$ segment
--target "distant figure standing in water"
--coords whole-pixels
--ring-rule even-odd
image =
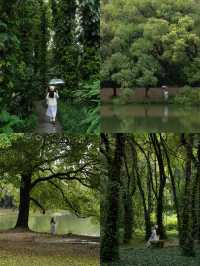
[[[169,96],[168,87],[166,86],[162,86],[163,93],[164,99],[167,103]]]
[[[51,228],[51,234],[54,235],[56,234],[56,222],[54,218],[55,217],[52,217],[50,222]]]
[[[54,126],[55,124],[57,112],[57,100],[59,97],[58,92],[56,91],[54,86],[50,86],[46,97],[48,107],[47,110],[46,115],[50,118],[50,122],[52,122]]]

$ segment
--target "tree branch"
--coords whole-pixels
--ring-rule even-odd
[[[66,196],[64,192],[61,187],[60,187],[52,181],[48,181],[51,185],[55,187],[61,194],[65,202],[70,208],[73,212],[78,218],[88,218],[89,216],[93,216],[95,215],[90,215],[84,216],[81,214],[80,213],[71,202]]]
[[[80,182],[82,182],[82,180],[81,179],[71,175],[73,174],[73,175],[78,173],[79,172],[83,171],[83,170],[87,165],[88,167],[88,163],[85,164],[76,170],[66,172],[62,173],[55,173],[49,176],[45,177],[40,177],[36,179],[36,180],[32,182],[31,187],[32,190],[34,186],[35,187],[38,183],[46,181],[53,179],[70,180],[76,180]],[[86,185],[85,183],[84,185]]]
[[[44,215],[46,211],[45,209],[37,200],[32,197],[30,197],[30,201],[31,199],[43,212]]]

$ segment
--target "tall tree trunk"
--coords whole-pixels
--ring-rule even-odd
[[[178,199],[176,185],[174,176],[171,165],[170,159],[166,145],[164,140],[161,136],[161,140],[162,146],[164,149],[167,162],[168,169],[171,181],[173,196],[174,204],[176,211],[177,216],[177,220],[178,226],[177,224],[179,234],[179,238],[180,240],[181,224],[181,219],[180,210],[179,201]]]
[[[197,233],[198,237],[197,235],[199,245],[200,243],[200,177],[199,175],[198,186],[198,212],[197,216],[198,222],[198,229]]]
[[[197,159],[197,174],[196,179],[197,177],[196,190],[196,204],[197,212],[196,210],[197,225],[196,236],[199,243],[200,243],[200,143],[198,144]]]
[[[192,186],[192,196],[191,194],[192,200],[191,198],[192,204],[191,202],[192,208],[192,238],[196,240],[198,239],[198,218],[197,203],[196,198],[197,200],[198,186],[198,173],[199,175],[198,171],[197,174]]]
[[[129,243],[132,238],[133,228],[134,216],[133,211],[132,194],[131,196],[129,192],[127,193],[125,193],[123,201],[124,203],[124,239],[124,243]]]
[[[131,164],[131,172],[130,172],[127,159],[126,152],[124,152],[124,164],[127,178],[123,178],[123,180],[121,180],[122,185],[123,183],[123,188],[122,188],[124,192],[123,196],[124,216],[124,233],[123,242],[125,243],[129,243],[132,238],[134,222],[134,218],[133,201],[133,196],[136,190],[136,183],[135,168],[136,160],[135,162],[136,157],[136,155]]]
[[[119,203],[120,193],[120,176],[122,167],[124,148],[125,140],[123,134],[116,134],[115,137],[116,141],[115,142],[115,147],[114,156],[113,160],[109,161],[108,177],[109,177],[107,193],[107,210],[104,221],[103,226],[103,233],[101,241],[101,262],[110,262],[115,261],[119,259],[119,236],[118,227],[119,213],[119,209],[120,201]]]
[[[187,137],[185,146],[186,152],[185,174],[185,189],[183,203],[182,224],[181,237],[180,242],[181,248],[182,246],[183,255],[188,256],[194,256],[194,243],[192,235],[192,196],[191,198],[192,190],[192,159],[193,139],[193,135],[191,134],[190,133],[188,137]]]
[[[80,37],[80,42],[83,48],[83,50],[81,58],[80,71],[82,79],[87,79],[93,75],[96,75],[99,71],[99,66],[97,52],[99,50],[100,42],[100,35],[99,37],[100,29],[100,7],[99,0],[96,0],[92,1],[81,1],[81,4],[79,5],[80,19],[81,32]],[[89,67],[90,63],[95,61],[96,63],[95,65],[93,62],[93,68]],[[114,96],[116,96],[116,91],[114,88]]]
[[[66,100],[72,99],[73,92],[78,86],[78,82],[77,75],[79,75],[78,66],[78,59],[79,61],[78,54],[79,50],[76,38],[76,16],[77,0],[61,0],[59,1],[52,1],[53,14],[57,16],[54,20],[54,27],[53,31],[55,32],[54,38],[55,48],[54,53],[54,57],[55,63],[54,61],[55,71],[56,71],[55,75],[59,75],[59,77],[64,79],[66,83],[65,89],[61,91],[62,97],[68,99]]]
[[[144,212],[145,230],[145,240],[148,240],[151,234],[151,216],[150,218],[151,212],[151,180],[150,182],[152,175],[151,168],[149,160],[149,153],[148,155],[146,154],[144,149],[137,143],[133,137],[132,137],[130,142],[132,155],[132,159],[134,163],[133,166],[135,170],[136,176],[136,181],[138,186],[142,201],[143,205]],[[148,175],[147,180],[147,191],[148,193],[146,198],[146,196],[143,187],[140,177],[140,174],[138,169],[138,165],[137,152],[135,146],[136,145],[141,150],[144,155],[147,162]]]
[[[160,192],[159,190],[159,195],[157,199],[157,210],[156,214],[158,229],[158,235],[159,235],[161,239],[165,239],[166,237],[166,235],[163,223],[163,208],[164,210],[163,205],[163,189],[161,188]]]
[[[29,212],[30,204],[30,198],[31,180],[31,175],[22,175],[21,179],[20,190],[20,197],[19,210],[17,222],[15,228],[21,228],[29,230],[28,229]]]
[[[145,211],[144,215],[145,221],[145,240],[148,240],[150,236],[152,231],[151,222],[150,213],[146,211]]]
[[[48,35],[48,30],[47,11],[47,7],[42,1],[41,4],[41,12],[40,25],[41,29],[40,44],[40,60],[39,58],[40,64],[40,79],[42,87],[42,91],[39,94],[43,97],[44,97],[46,93],[47,81],[47,67],[48,69],[47,60],[47,53]]]
[[[166,234],[163,221],[163,208],[164,210],[163,201],[164,190],[166,183],[166,177],[165,173],[163,157],[161,147],[161,145],[157,138],[157,135],[155,134],[150,134],[150,138],[152,142],[155,152],[159,167],[159,188],[157,198],[157,211],[156,218],[157,216],[158,233],[161,239],[166,239]]]
[[[146,86],[145,89],[145,98],[149,98],[149,95],[150,87]]]

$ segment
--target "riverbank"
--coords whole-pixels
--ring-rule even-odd
[[[17,265],[24,266],[48,266],[66,266],[64,265],[73,266],[95,266],[99,265],[99,239],[94,237],[86,237],[75,235],[70,234],[61,236],[52,236],[48,234],[42,234],[31,232],[26,232],[22,230],[9,230],[5,231],[0,231],[0,247],[1,251],[0,258],[0,265],[13,266]]]
[[[113,100],[119,99],[126,98],[126,103],[131,103],[135,102],[139,103],[150,102],[160,103],[164,101],[163,94],[163,92],[161,88],[152,88],[150,89],[148,95],[148,99],[145,95],[145,88],[125,89],[121,88],[117,88],[116,91],[116,97],[113,97],[113,89],[111,88],[104,88],[102,89],[101,90],[101,99],[102,103],[109,103],[113,102]],[[180,93],[183,88],[173,87],[169,87],[168,90],[170,98],[171,96],[175,96],[176,94]]]
[[[103,104],[111,104],[111,103],[116,105],[133,104],[157,105],[162,104],[174,104],[188,106],[200,106],[200,88],[195,88],[186,86],[184,87],[168,87],[168,100],[164,99],[163,90],[160,88],[151,88],[148,93],[148,97],[146,97],[145,88],[133,88],[135,89],[120,88],[116,89],[116,95],[118,96],[113,96],[113,89],[109,88],[101,90],[101,100]]]
[[[30,230],[26,230],[22,229],[18,229],[0,230],[0,241],[11,241],[15,242],[20,241],[34,242],[41,243],[58,243],[79,244],[86,244],[98,247],[100,242],[100,237],[88,236],[87,236],[72,234],[52,235],[48,233],[38,233]]]

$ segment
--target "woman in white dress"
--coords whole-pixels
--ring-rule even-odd
[[[50,122],[51,122],[55,125],[56,118],[57,112],[57,100],[59,97],[58,92],[56,91],[54,86],[50,86],[49,89],[49,90],[46,97],[48,107],[47,110],[46,115],[50,118]]]
[[[151,241],[158,241],[159,239],[159,235],[157,235],[157,232],[158,226],[156,225],[152,227],[152,232],[150,237],[146,245],[148,248],[151,244]]]
[[[51,234],[54,235],[56,234],[56,223],[54,218],[52,217],[50,222],[51,228]]]

